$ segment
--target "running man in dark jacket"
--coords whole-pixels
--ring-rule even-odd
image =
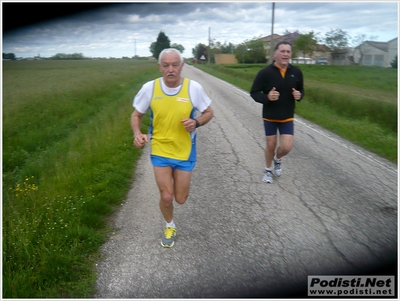
[[[250,94],[255,101],[263,104],[263,115],[266,138],[266,147],[265,151],[266,165],[263,178],[264,183],[273,183],[273,174],[278,177],[282,174],[281,158],[290,152],[293,142],[295,101],[299,101],[304,97],[303,78],[302,71],[289,63],[291,56],[291,43],[283,41],[276,44],[274,55],[274,62],[266,67],[259,71],[253,83]],[[277,148],[277,131],[279,131],[279,144]]]

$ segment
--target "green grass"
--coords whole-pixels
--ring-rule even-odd
[[[94,268],[99,248],[106,240],[107,230],[106,217],[121,203],[130,187],[135,164],[141,152],[132,146],[132,135],[130,127],[130,117],[133,97],[144,82],[160,75],[155,62],[115,61],[35,61],[31,62],[3,62],[4,89],[3,94],[3,298],[87,298],[93,295],[96,274]],[[149,122],[145,119],[144,131]]]
[[[298,65],[303,70],[305,90],[305,97],[296,107],[296,114],[316,123],[372,152],[373,152],[397,164],[397,70],[390,68],[351,66],[340,66]],[[240,64],[238,65],[195,65],[200,69],[246,90],[250,91],[252,83],[259,70],[266,66],[262,64]]]
[[[306,65],[297,65],[303,71],[305,82],[310,81],[317,81],[332,84],[340,84],[354,88],[372,89],[387,92],[393,92],[397,94],[397,70],[398,69],[366,66],[358,66],[352,65],[348,66],[322,65],[304,64]],[[241,74],[250,80],[253,80],[257,72],[266,66],[265,64],[238,64],[236,65],[196,65],[196,67],[205,68],[211,67],[215,70],[219,70],[223,73],[237,75]]]

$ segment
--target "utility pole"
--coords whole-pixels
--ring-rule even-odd
[[[134,57],[136,60],[136,39],[134,39],[134,45],[135,49],[134,47],[135,51],[135,55]]]
[[[211,32],[211,28],[209,26],[209,38],[208,53],[208,64],[210,64],[211,52],[211,34],[210,34]]]
[[[272,63],[273,57],[273,56],[274,48],[273,50],[274,44],[273,46],[274,42],[273,36],[274,34],[274,18],[275,2],[273,2],[272,5],[272,16],[271,33],[270,50],[269,64],[270,63]]]

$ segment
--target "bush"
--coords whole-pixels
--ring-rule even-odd
[[[398,67],[398,62],[397,61],[398,57],[396,54],[395,58],[391,63],[392,68],[393,68],[397,69]]]

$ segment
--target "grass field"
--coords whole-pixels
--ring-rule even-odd
[[[107,218],[123,201],[131,185],[136,162],[142,152],[132,147],[132,135],[129,122],[132,109],[132,99],[143,83],[160,75],[155,61],[104,61],[3,61],[3,298],[90,298],[94,294],[96,275],[94,266],[99,257],[99,248],[107,238]],[[332,66],[312,66],[320,69],[303,68],[306,80],[306,98],[296,107],[299,114],[344,133],[350,132],[355,140],[362,136],[361,145],[366,144],[369,148],[396,163],[397,156],[397,73],[387,69],[351,69],[344,68],[328,69]],[[229,66],[198,66],[243,88],[249,90],[255,75],[263,65]],[[371,107],[373,112],[385,112],[382,121],[368,110],[360,115],[357,109],[344,114],[343,109],[338,110],[328,102],[333,99],[338,102],[356,99],[355,106],[360,102]],[[363,79],[371,78],[361,84],[356,80],[358,76]],[[144,132],[148,124],[147,118],[144,123]],[[367,95],[360,93],[356,91],[368,91]]]
[[[107,231],[106,218],[125,197],[131,182],[136,160],[141,153],[132,146],[132,135],[130,127],[130,115],[133,111],[132,99],[143,83],[159,75],[155,62],[121,61],[12,61],[3,63],[3,298],[47,298],[70,297],[86,298],[92,296],[95,280],[94,265],[99,248],[105,240]]]
[[[304,77],[305,97],[296,107],[296,113],[301,116],[324,127],[357,144],[397,164],[397,142],[398,82],[397,69],[389,68],[353,66],[341,66],[299,65],[303,72]],[[196,65],[202,70],[227,81],[250,92],[253,80],[259,70],[266,65]]]

